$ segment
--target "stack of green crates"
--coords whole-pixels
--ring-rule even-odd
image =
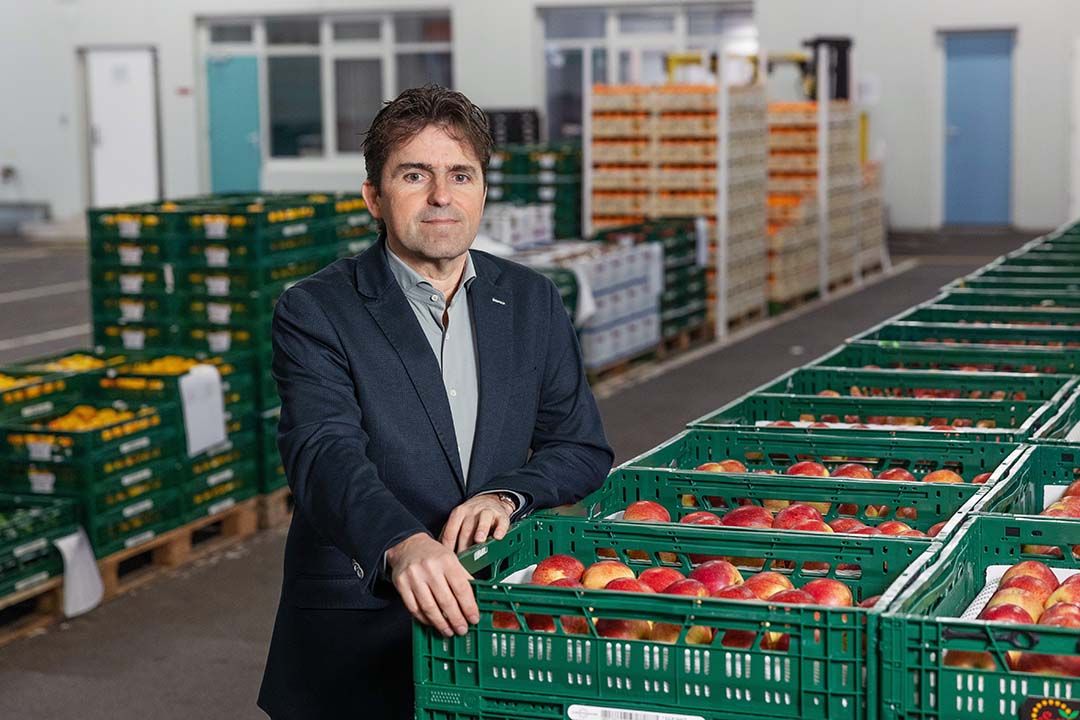
[[[78,522],[75,504],[70,500],[0,492],[0,598],[30,589],[63,573],[62,557],[52,544],[55,539],[75,532]]]
[[[552,204],[554,208],[554,235],[556,239],[581,238],[582,157],[580,144],[560,143],[543,145],[519,145],[500,148],[492,154],[487,175],[489,202],[506,202],[526,204]]]
[[[666,340],[706,324],[708,313],[708,288],[706,268],[699,264],[700,259],[695,222],[691,219],[674,218],[651,220],[640,224],[606,229],[597,233],[595,239],[615,244],[626,243],[657,242],[663,246],[664,268],[664,286],[661,298],[661,337]]]

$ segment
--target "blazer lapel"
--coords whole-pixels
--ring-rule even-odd
[[[359,257],[356,271],[358,291],[375,299],[364,304],[367,309],[397,353],[410,378],[423,405],[457,481],[463,488],[465,483],[460,461],[450,408],[438,363],[407,299],[389,271],[383,249],[383,243],[379,242]]]
[[[513,327],[513,296],[510,288],[493,282],[498,276],[498,268],[488,262],[482,255],[474,254],[474,264],[478,273],[469,290],[470,309],[473,321],[473,331],[477,349],[479,395],[476,427],[470,465],[468,484],[481,483],[485,480],[507,407],[504,383],[512,367]]]

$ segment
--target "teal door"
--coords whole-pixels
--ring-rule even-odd
[[[259,126],[258,68],[256,57],[229,57],[225,58],[212,58],[207,61],[211,174],[211,188],[214,193],[258,191],[261,161]]]

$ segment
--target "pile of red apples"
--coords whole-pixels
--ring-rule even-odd
[[[978,390],[963,391],[955,388],[915,388],[851,386],[846,394],[851,397],[887,397],[898,398],[909,397],[919,399],[979,399],[1002,400],[1010,399],[1020,401],[1028,400],[1026,392],[1018,391],[1010,393],[1005,390],[997,390],[989,392]],[[835,390],[828,389],[820,391],[817,395],[823,397],[841,397],[842,393]]]

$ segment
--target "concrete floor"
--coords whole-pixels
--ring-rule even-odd
[[[280,588],[284,530],[272,530],[192,566],[170,573],[142,589],[44,633],[0,649],[0,716],[31,720],[67,718],[234,720],[265,717],[254,705]],[[683,424],[789,369],[826,352],[851,335],[936,294],[940,286],[1032,238],[1032,233],[894,235],[894,262],[913,257],[919,263],[914,268],[741,341],[600,400],[608,435],[621,461],[658,444],[680,430]],[[81,346],[90,342],[85,250],[75,248],[41,248],[10,240],[0,242],[0,363]]]

